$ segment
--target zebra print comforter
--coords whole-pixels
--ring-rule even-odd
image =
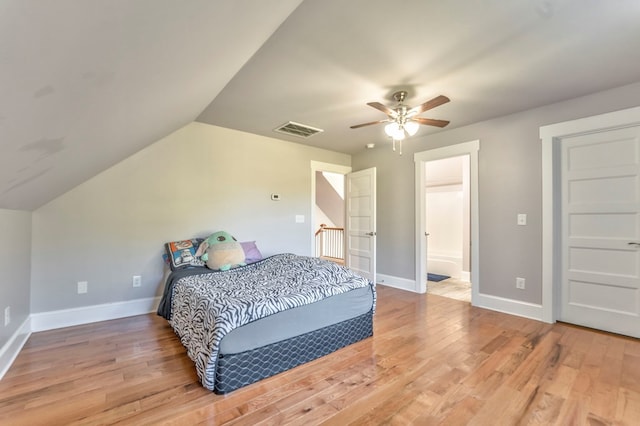
[[[335,263],[316,258],[299,256],[292,254],[279,254],[249,265],[222,272],[214,272],[184,277],[173,282],[173,288],[164,292],[172,293],[170,323],[186,348],[189,357],[194,361],[199,378],[205,388],[213,391],[219,344],[223,337],[233,329],[281,311],[316,302],[324,298],[343,293],[361,287],[372,286],[375,308],[375,288],[372,282]]]

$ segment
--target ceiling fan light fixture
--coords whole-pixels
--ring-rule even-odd
[[[391,122],[385,126],[385,132],[388,136],[393,137],[394,133],[395,135],[399,129],[399,127],[397,123],[395,122]]]
[[[404,126],[405,131],[411,136],[414,136],[417,132],[419,128],[419,123],[418,123],[414,121],[407,121]]]
[[[401,140],[405,138],[405,134],[403,129],[398,122],[391,122],[385,126],[385,133],[390,137],[396,140]]]
[[[400,154],[402,154],[402,140],[409,136],[414,136],[418,131],[420,124],[430,125],[443,128],[448,125],[450,121],[416,117],[420,114],[450,101],[448,97],[440,95],[430,100],[412,108],[407,107],[404,102],[407,96],[407,91],[399,91],[394,93],[393,97],[398,103],[395,108],[391,108],[379,102],[369,102],[366,104],[386,114],[388,118],[384,120],[379,120],[351,126],[352,130],[366,126],[382,123],[386,123],[385,128],[386,135],[392,139],[393,146],[393,150],[396,151],[396,142],[398,142],[400,147]]]

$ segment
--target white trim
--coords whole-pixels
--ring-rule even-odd
[[[559,311],[558,306],[559,301],[558,292],[560,288],[560,271],[562,267],[560,263],[560,257],[554,254],[559,253],[558,239],[561,223],[557,217],[559,207],[555,201],[559,187],[555,182],[559,177],[559,173],[556,169],[556,163],[558,159],[556,153],[558,145],[562,139],[567,137],[624,127],[640,125],[640,106],[627,109],[574,120],[540,127],[539,132],[542,145],[542,320],[551,323],[555,322]]]
[[[416,263],[415,291],[419,293],[426,293],[426,241],[424,237],[426,230],[426,206],[424,186],[425,178],[425,162],[430,161],[469,154],[471,213],[471,268],[470,275],[472,286],[472,304],[476,304],[475,300],[479,293],[480,284],[479,277],[479,229],[478,152],[480,148],[480,141],[476,140],[468,142],[420,152],[414,154],[415,170],[416,230],[417,230],[415,243],[416,247]]]
[[[156,311],[160,301],[160,297],[153,297],[98,305],[32,314],[26,319],[20,327],[0,350],[0,380],[12,364],[32,332],[36,332],[121,318],[145,314]]]
[[[480,293],[475,296],[474,302],[474,306],[508,314],[536,320],[542,320],[542,305],[536,304]],[[416,289],[417,287],[415,281],[388,275],[378,274],[377,284],[380,285],[417,293]]]
[[[156,311],[161,297],[154,297],[141,299],[75,308],[32,314],[31,317],[31,331],[36,332],[103,321],[144,314]]]
[[[474,300],[474,306],[500,312],[527,318],[537,320],[542,320],[543,310],[542,305],[536,304],[480,293],[477,296]]]
[[[393,276],[382,274],[377,274],[376,279],[377,284],[398,289],[412,292],[416,293],[416,285],[415,281],[408,279]]]
[[[4,346],[0,350],[0,380],[2,379],[13,363],[26,342],[31,334],[31,328],[30,317],[28,317],[10,338]]]

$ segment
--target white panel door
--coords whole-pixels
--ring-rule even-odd
[[[376,168],[371,168],[348,174],[346,181],[346,204],[347,214],[346,229],[347,235],[346,252],[346,266],[364,277],[369,279],[375,283],[376,267]]]
[[[564,138],[561,145],[562,217],[562,279],[560,313],[559,320],[640,338],[640,127],[629,127]]]

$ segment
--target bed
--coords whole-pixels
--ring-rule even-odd
[[[187,354],[194,362],[199,379],[204,387],[218,394],[223,394],[287,370],[369,337],[373,334],[373,317],[376,301],[375,284],[344,267],[322,259],[291,254],[278,254],[253,263],[226,271],[213,271],[203,267],[176,270],[169,275],[157,313],[167,319],[187,350]]]

